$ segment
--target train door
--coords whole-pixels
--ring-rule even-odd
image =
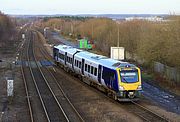
[[[65,55],[64,60],[66,66],[67,56],[67,52],[65,52]]]
[[[56,60],[58,60],[58,54],[59,50],[55,48],[53,48],[53,58]]]
[[[83,76],[84,74],[84,65],[85,61],[86,60],[82,59],[82,65],[81,69]]]
[[[100,64],[98,67],[98,80],[101,85],[101,80],[102,70],[102,66]]]
[[[74,66],[75,64],[74,63],[75,55],[81,51],[78,51],[73,54],[72,64],[72,68],[74,71]]]
[[[55,57],[56,55],[56,50],[57,49],[53,48],[53,57],[56,61]]]

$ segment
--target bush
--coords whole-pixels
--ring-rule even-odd
[[[0,12],[0,47],[6,46],[7,42],[11,40],[12,40],[13,37],[12,37],[15,32],[15,27],[11,20],[8,16],[5,15]]]

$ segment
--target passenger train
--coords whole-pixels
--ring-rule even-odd
[[[61,66],[67,71],[77,75],[82,79],[82,81],[90,85],[94,86],[104,92],[113,97],[115,100],[124,101],[138,100],[141,94],[142,89],[141,80],[141,72],[139,68],[134,65],[127,62],[124,62],[112,59],[109,58],[101,55],[99,55],[75,48],[71,46],[63,45],[57,45],[59,46],[54,46],[53,51],[53,57],[56,63],[56,64]]]

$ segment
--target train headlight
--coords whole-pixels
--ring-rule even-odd
[[[140,84],[137,88],[137,90],[142,90],[142,86]]]
[[[124,87],[123,86],[119,86],[119,91],[124,91]]]

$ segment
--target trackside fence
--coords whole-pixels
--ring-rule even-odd
[[[180,69],[175,68],[171,67],[170,67],[159,62],[154,62],[154,71],[160,73],[161,74],[170,80],[176,82],[176,83],[180,83]]]
[[[158,73],[162,75],[163,76],[164,76],[173,83],[178,84],[180,84],[180,69],[168,66],[163,64],[159,62],[153,62],[152,67],[152,69],[153,71]],[[146,60],[144,60],[140,58],[135,54],[133,55],[126,51],[126,59],[132,59],[134,60],[140,64],[141,64],[143,65],[145,61]]]

